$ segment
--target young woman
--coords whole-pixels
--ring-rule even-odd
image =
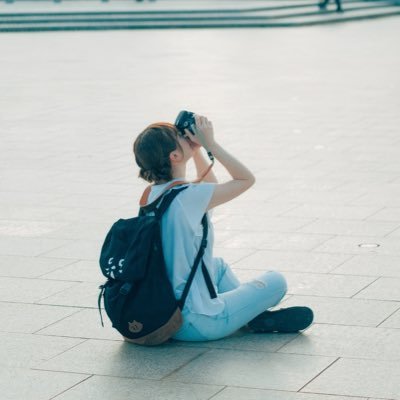
[[[152,184],[145,202],[149,204],[165,192],[181,186],[170,187],[174,182],[189,186],[178,194],[162,218],[162,233],[163,247],[168,276],[171,282],[177,299],[180,299],[202,239],[202,217],[211,210],[235,198],[250,188],[255,182],[255,178],[248,168],[229,153],[215,140],[212,124],[206,117],[195,115],[196,127],[194,136],[189,130],[179,131],[175,125],[164,123],[150,125],[136,139],[134,145],[135,158],[140,170],[139,176]],[[313,312],[308,307],[294,307],[272,311],[267,310],[278,304],[285,295],[287,288],[285,279],[280,273],[272,271],[265,272],[255,280],[241,284],[223,258],[213,258],[214,233],[209,217],[208,242],[203,259],[208,270],[218,296],[212,300],[200,267],[193,280],[183,311],[184,323],[180,330],[174,335],[174,339],[186,341],[196,341],[215,340],[228,336],[247,324],[254,332],[296,332],[304,329],[310,325],[313,319]],[[232,178],[224,183],[219,183],[211,169],[203,178],[201,183],[185,183],[187,162],[193,158],[199,177],[207,168],[208,164],[201,151],[202,143],[226,169]]]

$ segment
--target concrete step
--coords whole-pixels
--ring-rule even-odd
[[[6,13],[0,12],[0,32],[35,31],[68,30],[100,30],[123,29],[192,28],[276,27],[289,27],[333,23],[400,15],[400,7],[391,2],[381,1],[364,1],[350,0],[343,3],[344,13],[336,13],[332,5],[328,11],[320,11],[315,2],[296,0],[289,2],[269,2],[267,6],[263,2],[261,7],[244,7],[242,2],[240,7],[232,8],[225,8],[221,7],[212,9],[199,7],[189,10],[166,10],[168,9],[101,12],[90,11],[62,12],[57,13],[49,12],[26,12]]]

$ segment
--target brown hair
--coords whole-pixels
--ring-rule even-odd
[[[183,151],[178,141],[179,130],[174,125],[167,123],[156,123],[147,127],[136,139],[133,146],[134,153],[136,162],[140,169],[139,176],[150,183],[154,182],[157,183],[161,181],[169,181],[173,179],[172,174],[172,169],[169,156],[171,152],[177,149]]]

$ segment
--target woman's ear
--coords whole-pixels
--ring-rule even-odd
[[[182,161],[183,156],[179,151],[175,150],[171,152],[169,156],[171,164],[176,164]]]

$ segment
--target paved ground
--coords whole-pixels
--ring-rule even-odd
[[[388,20],[290,30],[216,30],[103,32],[39,34],[2,34],[0,44],[0,166],[0,282],[1,400],[202,399],[333,400],[400,399],[400,146],[398,20]],[[243,280],[271,267],[284,272],[290,284],[286,305],[303,304],[314,307],[317,322],[302,335],[254,335],[243,332],[225,340],[191,345],[176,343],[152,349],[125,344],[109,326],[101,329],[96,308],[97,288],[102,279],[98,271],[97,260],[104,235],[115,218],[134,216],[143,186],[137,179],[131,152],[132,140],[145,125],[158,120],[172,121],[182,107],[206,114],[213,120],[219,140],[252,168],[258,180],[252,191],[216,212],[217,255],[225,256]]]

